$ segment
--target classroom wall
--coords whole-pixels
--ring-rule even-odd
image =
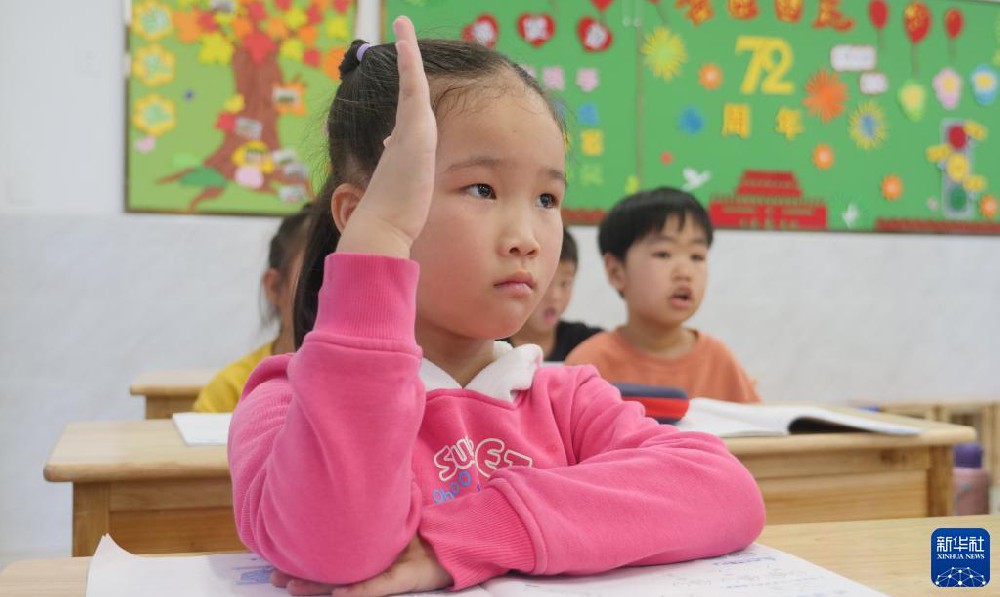
[[[123,160],[122,7],[117,0],[39,2],[0,1],[0,385],[0,562],[29,555],[69,553],[71,495],[69,486],[44,482],[43,464],[63,424],[80,420],[142,418],[141,400],[128,396],[129,381],[147,369],[219,366],[249,350],[267,336],[260,331],[258,281],[274,219],[123,214]],[[765,400],[806,400],[835,403],[858,397],[938,396],[971,397],[1000,396],[1000,314],[1000,238],[818,234],[721,231],[712,252],[708,297],[693,324],[727,341],[756,379]],[[620,300],[606,285],[597,254],[594,228],[573,228],[581,247],[581,268],[569,317],[613,327],[625,314]],[[362,0],[362,35],[373,37],[375,0]],[[45,44],[33,27],[47,22]]]

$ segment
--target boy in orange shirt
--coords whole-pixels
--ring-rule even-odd
[[[695,314],[704,296],[707,279],[707,255],[713,239],[713,228],[707,212],[693,196],[677,189],[662,187],[625,197],[611,209],[599,226],[599,243],[609,282],[625,300],[627,307],[627,323],[613,331],[600,333],[579,345],[566,358],[566,365],[593,364],[607,381],[676,386],[685,390],[690,397],[707,397],[736,402],[760,402],[753,383],[730,350],[719,340],[682,324]]]

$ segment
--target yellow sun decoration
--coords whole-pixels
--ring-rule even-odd
[[[687,54],[683,40],[676,34],[663,27],[657,27],[645,39],[641,51],[645,56],[645,63],[655,75],[665,80],[669,81],[679,74],[682,66],[687,61]]]

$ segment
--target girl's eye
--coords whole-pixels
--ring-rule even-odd
[[[653,252],[653,256],[657,258],[666,259],[670,257],[670,253],[663,251]]]
[[[559,201],[554,195],[550,194],[543,194],[538,197],[538,205],[546,209],[551,209],[559,207]]]
[[[486,199],[495,199],[496,197],[494,190],[490,185],[482,183],[476,183],[465,188],[466,192],[475,197]]]
[[[701,262],[706,260],[706,256],[698,254],[696,254],[691,257],[693,261],[697,262]]]

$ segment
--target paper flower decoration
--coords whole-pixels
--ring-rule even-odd
[[[640,51],[645,55],[645,62],[653,74],[665,80],[669,81],[679,74],[682,66],[687,61],[687,55],[684,43],[680,36],[663,27],[656,27],[646,38]]]
[[[213,64],[226,65],[230,64],[234,51],[234,47],[231,41],[226,38],[220,33],[216,32],[202,37],[202,44],[198,54],[198,60],[205,64]]]
[[[340,81],[340,75],[339,66],[343,60],[347,48],[342,46],[337,46],[327,50],[323,55],[321,63],[323,72],[333,81]]]
[[[699,84],[704,88],[708,90],[713,90],[718,88],[722,83],[722,70],[714,63],[708,63],[703,65],[699,71]]]
[[[704,118],[698,108],[688,106],[681,114],[678,121],[678,127],[683,131],[692,135],[699,133],[704,128]]]
[[[139,99],[133,107],[132,121],[134,126],[148,135],[155,137],[161,135],[174,128],[176,121],[175,115],[176,113],[173,101],[164,98],[156,94],[152,94]]]
[[[587,102],[580,106],[577,111],[577,120],[580,125],[590,127],[599,126],[599,115],[597,105],[591,102]]]
[[[137,151],[142,154],[147,154],[153,151],[156,146],[156,137],[148,136],[137,140],[134,145],[136,150]]]
[[[970,81],[974,98],[980,105],[987,106],[992,104],[996,100],[998,91],[998,76],[996,71],[988,65],[983,64],[976,67],[972,72],[970,76]]]
[[[169,35],[173,29],[171,7],[153,0],[142,3],[135,7],[133,13],[132,27],[134,32],[148,41],[158,41]]]
[[[144,84],[152,87],[164,84],[173,80],[175,72],[175,56],[158,44],[138,48],[134,55],[132,69],[133,74]]]
[[[884,177],[881,183],[881,191],[884,198],[890,201],[898,200],[902,196],[903,190],[903,183],[899,176],[892,174]]]
[[[576,81],[577,86],[584,92],[587,93],[591,92],[599,86],[600,82],[599,72],[594,68],[581,68],[577,70]]]
[[[911,121],[916,122],[922,120],[926,106],[926,89],[920,84],[912,80],[908,81],[899,89],[897,97],[903,112]]]
[[[241,94],[236,94],[231,96],[223,102],[223,110],[227,112],[236,114],[242,112],[245,108],[245,97]]]
[[[810,115],[819,116],[824,123],[828,122],[842,113],[844,109],[844,104],[848,97],[846,85],[840,81],[836,73],[832,73],[824,69],[817,72],[805,85],[807,95],[803,102],[808,108]]]
[[[299,7],[293,7],[284,14],[284,20],[289,29],[296,30],[307,24],[308,18],[304,10]]]
[[[833,166],[834,160],[834,153],[831,147],[826,144],[818,144],[813,151],[812,159],[817,168],[821,170],[826,170]]]
[[[332,39],[345,42],[349,41],[350,32],[347,19],[343,17],[332,17],[325,24],[326,35]]]
[[[861,103],[851,115],[849,123],[849,135],[860,148],[867,150],[878,148],[887,136],[887,126],[883,112],[879,105],[872,101],[866,101]]]
[[[998,201],[996,197],[992,195],[986,195],[981,198],[979,208],[981,213],[985,218],[992,219],[996,217],[998,213]]]
[[[932,84],[938,99],[945,109],[952,110],[956,108],[960,100],[961,95],[962,81],[961,77],[950,67],[946,67],[939,72],[934,78]]]
[[[779,21],[791,23],[795,23],[799,21],[803,12],[803,0],[775,0],[774,10]]]

